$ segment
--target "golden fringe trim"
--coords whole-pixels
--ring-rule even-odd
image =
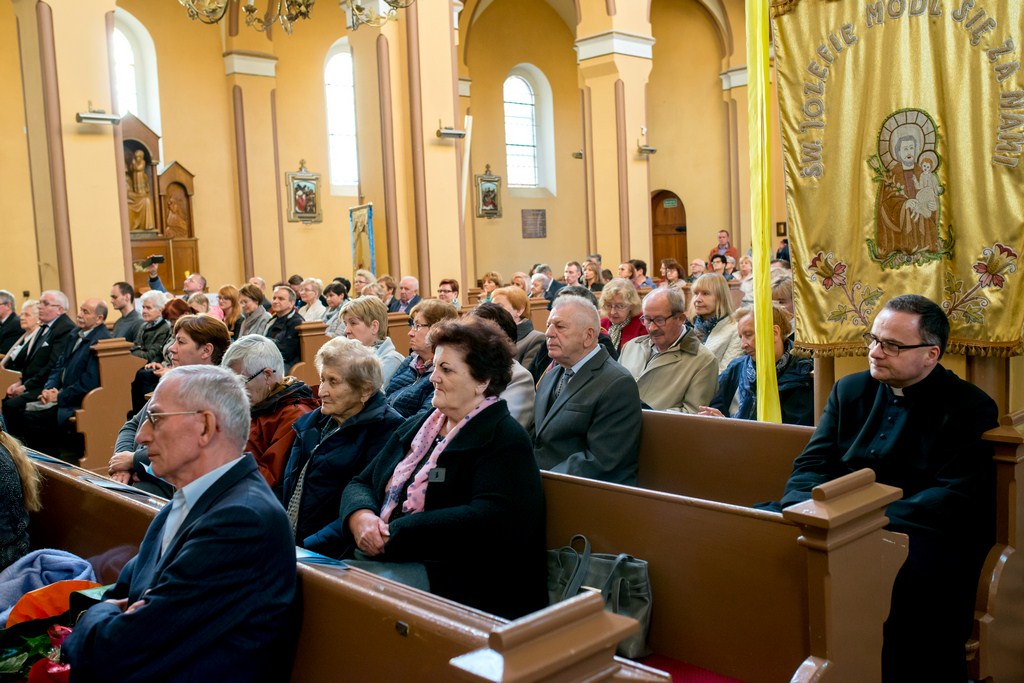
[[[1005,358],[1024,355],[1024,339],[1008,342],[989,342],[974,340],[950,339],[947,345],[946,353],[957,355]],[[796,342],[793,349],[793,355],[806,358],[833,358],[867,356],[869,350],[861,343],[837,344],[822,345]]]

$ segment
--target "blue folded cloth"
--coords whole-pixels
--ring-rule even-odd
[[[40,549],[29,553],[12,564],[0,573],[0,628],[5,625],[12,608],[24,594],[62,580],[79,580],[96,581],[92,564],[72,553],[55,549]]]

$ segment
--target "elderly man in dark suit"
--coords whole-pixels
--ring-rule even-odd
[[[4,290],[0,290],[0,355],[6,354],[21,336],[23,331],[20,326],[19,316],[15,311],[15,299],[11,292]]]
[[[421,301],[421,297],[419,293],[419,282],[415,277],[405,276],[399,281],[398,290],[398,297],[393,298],[391,302],[388,304],[389,312],[398,312],[405,313],[410,311]]]
[[[3,403],[3,415],[9,432],[22,438],[24,432],[23,418],[26,406],[39,398],[57,362],[61,357],[68,339],[73,339],[72,331],[76,329],[75,323],[66,315],[68,300],[64,293],[54,290],[47,290],[41,294],[38,309],[40,325],[35,337],[26,353],[26,360],[20,381],[8,387]]]
[[[293,605],[296,587],[295,545],[285,511],[259,473],[253,457],[242,452],[249,434],[249,406],[241,377],[222,367],[192,366],[171,370],[160,382],[136,439],[148,448],[154,472],[177,487],[173,500],[153,519],[137,555],[123,569],[115,585],[104,596],[105,600],[84,612],[61,651],[71,665],[74,679],[80,683],[110,681],[287,681],[297,623]]]
[[[617,483],[632,484],[636,482],[641,415],[641,403],[635,379],[598,344],[600,322],[597,310],[590,301],[574,296],[555,298],[545,333],[548,354],[557,366],[539,382],[535,405],[535,427],[534,452],[539,466],[543,469]]]
[[[24,418],[25,431],[24,438],[28,445],[37,450],[64,458],[75,464],[83,454],[83,446],[79,435],[68,421],[88,393],[100,384],[98,359],[91,349],[100,340],[112,337],[105,325],[107,307],[101,300],[93,298],[82,303],[76,318],[78,329],[73,341],[69,340],[49,376],[37,402],[28,406]]]
[[[273,315],[273,319],[265,334],[269,338],[274,341],[281,353],[287,370],[300,361],[301,353],[300,343],[297,326],[305,321],[295,309],[296,295],[290,287],[282,285],[274,289],[271,300],[271,311]]]

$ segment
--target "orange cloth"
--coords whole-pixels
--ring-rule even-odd
[[[69,599],[71,594],[78,591],[101,586],[99,583],[81,580],[65,580],[48,585],[25,594],[14,606],[7,621],[6,627],[9,628],[19,623],[61,615],[69,609]]]

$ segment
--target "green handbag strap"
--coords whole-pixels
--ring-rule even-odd
[[[583,534],[576,534],[571,540],[567,548],[573,551],[576,556],[576,565],[572,573],[561,598],[563,600],[577,595],[588,572],[591,559],[591,547],[588,539]],[[575,548],[575,543],[581,539],[584,545],[582,556]]]

